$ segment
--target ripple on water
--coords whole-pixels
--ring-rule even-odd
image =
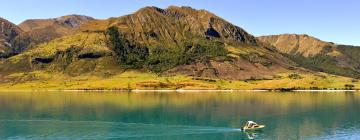
[[[173,136],[184,135],[190,135],[218,133],[223,133],[240,132],[240,129],[229,128],[213,127],[192,126],[170,125],[161,125],[149,124],[133,123],[111,122],[87,121],[71,121],[49,120],[4,120],[0,122],[3,127],[16,128],[16,136],[9,135],[1,138],[4,138],[10,140],[27,139],[31,140],[50,139],[75,139],[79,140],[100,139],[111,139],[130,138],[153,137]]]

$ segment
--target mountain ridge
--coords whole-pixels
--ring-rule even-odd
[[[318,71],[321,71],[344,76],[360,78],[360,64],[357,59],[360,55],[360,47],[348,46],[344,45],[340,45],[330,42],[326,42],[316,38],[308,35],[288,34],[280,34],[282,35],[262,36],[257,38],[261,41],[270,44],[274,46],[283,53],[286,54],[296,62],[307,68]],[[349,53],[348,49],[354,52],[359,52],[358,54],[354,53]]]
[[[50,25],[56,23],[65,24],[73,27],[77,27],[84,23],[83,22],[95,20],[94,18],[87,16],[83,15],[71,14],[72,15],[67,15],[55,18],[43,19],[29,19],[24,21],[18,25],[24,32],[32,30],[39,28],[44,28],[44,26],[52,26]],[[39,25],[37,24],[41,24],[42,23],[46,25]]]
[[[16,38],[15,45],[16,47],[14,51],[17,53],[20,53],[25,50],[31,47],[33,47],[39,44],[47,42],[52,40],[58,38],[75,33],[75,32],[79,26],[87,22],[95,20],[94,18],[86,16],[78,15],[76,15],[72,14],[74,15],[70,15],[62,16],[57,18],[45,19],[35,19],[27,20],[18,25],[25,32]]]

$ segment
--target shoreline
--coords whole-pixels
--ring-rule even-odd
[[[92,90],[80,90],[82,89],[76,90],[56,90],[52,89],[46,90],[47,89],[42,90],[36,89],[16,90],[1,90],[0,88],[0,93],[5,92],[133,92],[137,93],[150,92],[164,92],[162,93],[171,92],[183,93],[190,92],[360,92],[360,89],[350,90],[275,90],[277,89],[271,90],[207,90],[203,89],[195,90],[137,90],[139,89],[131,90],[100,90],[96,89]]]

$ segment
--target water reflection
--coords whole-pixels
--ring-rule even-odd
[[[224,93],[211,93],[207,92],[201,93],[125,93],[103,92],[59,92],[7,93],[0,93],[0,139],[40,139],[44,138],[61,139],[155,139],[230,139],[307,139],[312,138],[321,139],[346,137],[351,138],[358,138],[360,111],[360,97],[359,93],[286,93],[264,92]],[[252,120],[268,126],[260,132],[240,132],[239,128],[248,120]]]

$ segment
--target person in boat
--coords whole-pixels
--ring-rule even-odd
[[[265,127],[265,125],[259,125],[256,123],[252,121],[248,121],[245,125],[245,126],[240,129],[243,130],[257,130],[261,129]]]
[[[253,128],[253,127],[258,125],[258,124],[252,121],[247,121],[246,125],[244,125],[248,128]]]

